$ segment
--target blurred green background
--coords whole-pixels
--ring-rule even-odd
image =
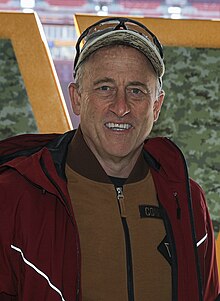
[[[211,49],[207,48],[203,49],[176,47],[164,47],[165,56],[166,74],[165,72],[163,87],[166,93],[165,101],[158,121],[155,125],[151,136],[166,136],[172,139],[182,150],[185,155],[189,168],[190,176],[200,184],[205,191],[208,204],[216,234],[219,232],[220,214],[220,76],[220,49]]]
[[[7,39],[0,39],[0,140],[16,134],[29,133],[33,133],[37,132],[37,126],[33,114],[32,110],[26,91],[13,48],[11,41]]]

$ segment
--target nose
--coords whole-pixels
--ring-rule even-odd
[[[119,92],[119,90],[116,94],[114,99],[110,106],[109,110],[117,116],[117,117],[121,118],[128,114],[130,111],[130,107],[127,99],[126,94],[125,92]]]

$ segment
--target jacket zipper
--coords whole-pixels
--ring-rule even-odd
[[[178,195],[178,193],[176,192],[173,193],[177,206],[177,219],[179,219],[180,221],[181,217],[181,209],[179,200]]]
[[[130,301],[134,301],[134,294],[133,275],[132,255],[131,248],[131,246],[129,230],[126,218],[125,204],[124,201],[123,187],[115,187],[117,195],[117,199],[119,207],[121,218],[122,223],[125,237],[126,250],[126,254],[127,274],[127,280],[128,300]]]

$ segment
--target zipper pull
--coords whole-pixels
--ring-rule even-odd
[[[179,219],[180,221],[181,217],[181,210],[178,196],[177,192],[174,192],[174,196],[176,201],[177,207],[177,219]]]
[[[118,202],[120,210],[121,217],[127,218],[126,217],[126,213],[124,200],[123,187],[116,187],[117,197]]]

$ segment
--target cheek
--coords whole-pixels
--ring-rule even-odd
[[[95,125],[99,119],[100,112],[100,108],[99,107],[91,98],[87,97],[85,97],[81,106],[81,113],[80,115],[81,119],[81,123],[88,124],[90,124],[90,127],[93,127],[94,123]]]
[[[92,97],[91,94],[89,98],[88,96],[83,102],[82,107],[82,112],[90,119],[97,120],[105,117],[109,110],[108,107],[110,106],[105,102],[101,101],[96,97]]]
[[[82,118],[87,115],[88,115],[91,110],[91,104],[89,98],[86,94],[82,94],[81,97],[81,107],[80,105],[81,110],[80,112],[81,118]]]
[[[138,110],[136,110],[135,114],[139,120],[140,122],[141,123],[146,122],[144,123],[151,121],[152,117],[153,119],[154,113],[153,107],[150,102],[149,104],[148,102],[148,105],[144,105],[139,107]]]

